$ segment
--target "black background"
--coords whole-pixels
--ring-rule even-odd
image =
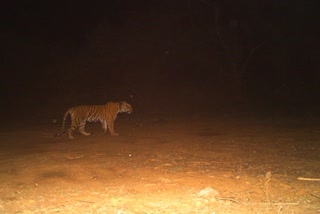
[[[143,1],[116,0],[112,1],[89,1],[85,3],[67,1],[62,3],[58,1],[42,2],[19,1],[1,4],[2,23],[1,32],[1,71],[2,123],[8,118],[60,117],[68,107],[81,104],[101,104],[113,100],[125,100],[133,105],[136,114],[161,113],[189,115],[191,113],[212,115],[242,113],[293,116],[316,115],[320,106],[320,93],[319,9],[317,1],[267,0],[220,1],[208,0],[153,0]]]

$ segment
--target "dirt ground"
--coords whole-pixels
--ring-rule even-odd
[[[121,136],[115,137],[103,133],[99,124],[91,123],[86,126],[87,131],[93,132],[92,136],[83,136],[75,133],[75,140],[69,140],[65,134],[59,137],[51,137],[60,126],[60,122],[50,121],[34,122],[32,126],[23,124],[3,127],[0,134],[0,213],[109,213],[120,214],[143,213],[200,213],[217,214],[238,213],[242,214],[271,213],[320,213],[320,180],[301,180],[297,178],[320,178],[320,121],[315,119],[276,119],[238,118],[174,117],[154,115],[144,116],[120,115],[114,127]]]

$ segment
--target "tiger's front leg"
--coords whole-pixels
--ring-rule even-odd
[[[112,136],[117,136],[120,134],[116,133],[115,134],[114,127],[114,120],[110,122],[109,123],[109,131]]]

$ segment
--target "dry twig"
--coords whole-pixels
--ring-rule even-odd
[[[267,201],[267,203],[271,203],[269,202],[268,189],[268,183],[270,182],[271,176],[271,172],[269,172],[266,174],[267,180],[264,184],[264,187],[261,187],[262,191],[263,191]]]
[[[320,199],[320,196],[316,195],[312,193],[311,194],[311,195],[319,199]]]
[[[237,203],[239,202],[235,200],[230,198],[216,198],[216,200],[226,200],[236,203]]]
[[[301,177],[296,178],[299,180],[308,181],[320,181],[320,178],[309,178]]]
[[[86,203],[93,203],[95,202],[83,200],[74,200],[76,201]]]

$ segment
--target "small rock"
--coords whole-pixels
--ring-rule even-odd
[[[198,191],[198,196],[201,197],[206,197],[210,196],[214,197],[219,195],[219,192],[216,190],[210,187],[207,187],[204,189],[199,192]]]
[[[269,179],[272,177],[272,173],[270,171],[266,173],[265,176],[268,180]]]

